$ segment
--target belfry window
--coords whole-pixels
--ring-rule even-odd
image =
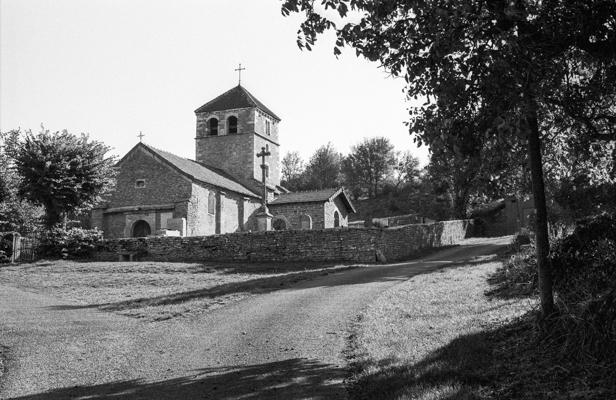
[[[208,123],[209,127],[209,135],[218,135],[218,119],[214,118],[211,118]]]
[[[267,135],[270,135],[271,133],[271,122],[268,120],[266,120],[265,123],[265,130]]]
[[[228,132],[230,134],[237,134],[238,125],[238,121],[237,117],[233,116],[229,116],[227,120]]]

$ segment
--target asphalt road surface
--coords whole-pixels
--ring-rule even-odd
[[[0,285],[0,345],[8,347],[8,371],[0,383],[0,398],[5,399],[217,399],[345,399],[344,381],[347,371],[343,354],[351,328],[358,315],[379,293],[415,275],[484,255],[491,254],[509,242],[506,238],[480,240],[474,239],[461,246],[444,250],[419,260],[401,263],[371,266],[325,276],[230,305],[194,319],[182,318],[152,323],[81,307],[65,301]]]

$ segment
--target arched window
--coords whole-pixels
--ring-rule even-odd
[[[301,214],[299,218],[300,222],[300,228],[304,230],[308,230],[312,229],[312,219],[309,215],[305,214]]]
[[[151,234],[151,230],[150,226],[146,221],[142,220],[139,220],[133,224],[132,235],[134,237],[146,237],[150,235]]]
[[[208,197],[208,214],[210,214],[214,215],[216,212],[216,194],[212,191],[210,191]]]
[[[238,130],[237,132],[238,127],[237,124],[238,124],[238,120],[237,117],[233,116],[231,116],[227,118],[228,134],[237,134]]]
[[[334,227],[339,227],[340,225],[340,216],[338,211],[335,211],[334,214]]]
[[[211,118],[208,123],[209,125],[209,135],[218,135],[218,119],[215,118]]]

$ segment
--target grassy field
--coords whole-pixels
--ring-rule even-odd
[[[152,321],[199,314],[254,295],[284,288],[292,283],[354,267],[344,266],[329,266],[304,264],[282,265],[173,263],[161,262],[100,262],[42,261],[37,263],[0,267],[0,283],[30,291],[37,292],[76,302],[77,306],[90,307]]]
[[[491,290],[488,280],[501,265],[497,260],[485,261],[417,276],[389,290],[367,309],[358,322],[356,335],[352,337],[348,355],[352,363],[354,374],[349,385],[352,399],[416,399],[420,400],[447,399],[499,399],[507,396],[497,377],[503,370],[498,354],[499,348],[504,342],[495,341],[496,333],[514,327],[520,318],[537,306],[532,298],[509,298],[487,297],[484,292]],[[515,343],[509,348],[499,350],[516,352]]]

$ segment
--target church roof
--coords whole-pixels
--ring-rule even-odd
[[[184,158],[162,150],[157,149],[143,143],[139,143],[134,149],[140,146],[161,159],[182,174],[195,181],[205,183],[235,192],[253,197],[259,197],[258,195],[238,182],[233,178],[222,171],[205,165],[189,159]]]
[[[280,122],[280,118],[275,114],[242,86],[239,85],[222,94],[195,110],[195,113],[211,112],[232,109],[256,107],[268,114]]]
[[[298,203],[321,202],[330,201],[339,196],[341,196],[341,198],[346,205],[350,212],[356,212],[356,211],[351,202],[349,197],[346,193],[343,188],[329,188],[315,191],[309,191],[285,193],[280,194],[277,198],[270,203],[270,205],[274,206],[282,204]]]

